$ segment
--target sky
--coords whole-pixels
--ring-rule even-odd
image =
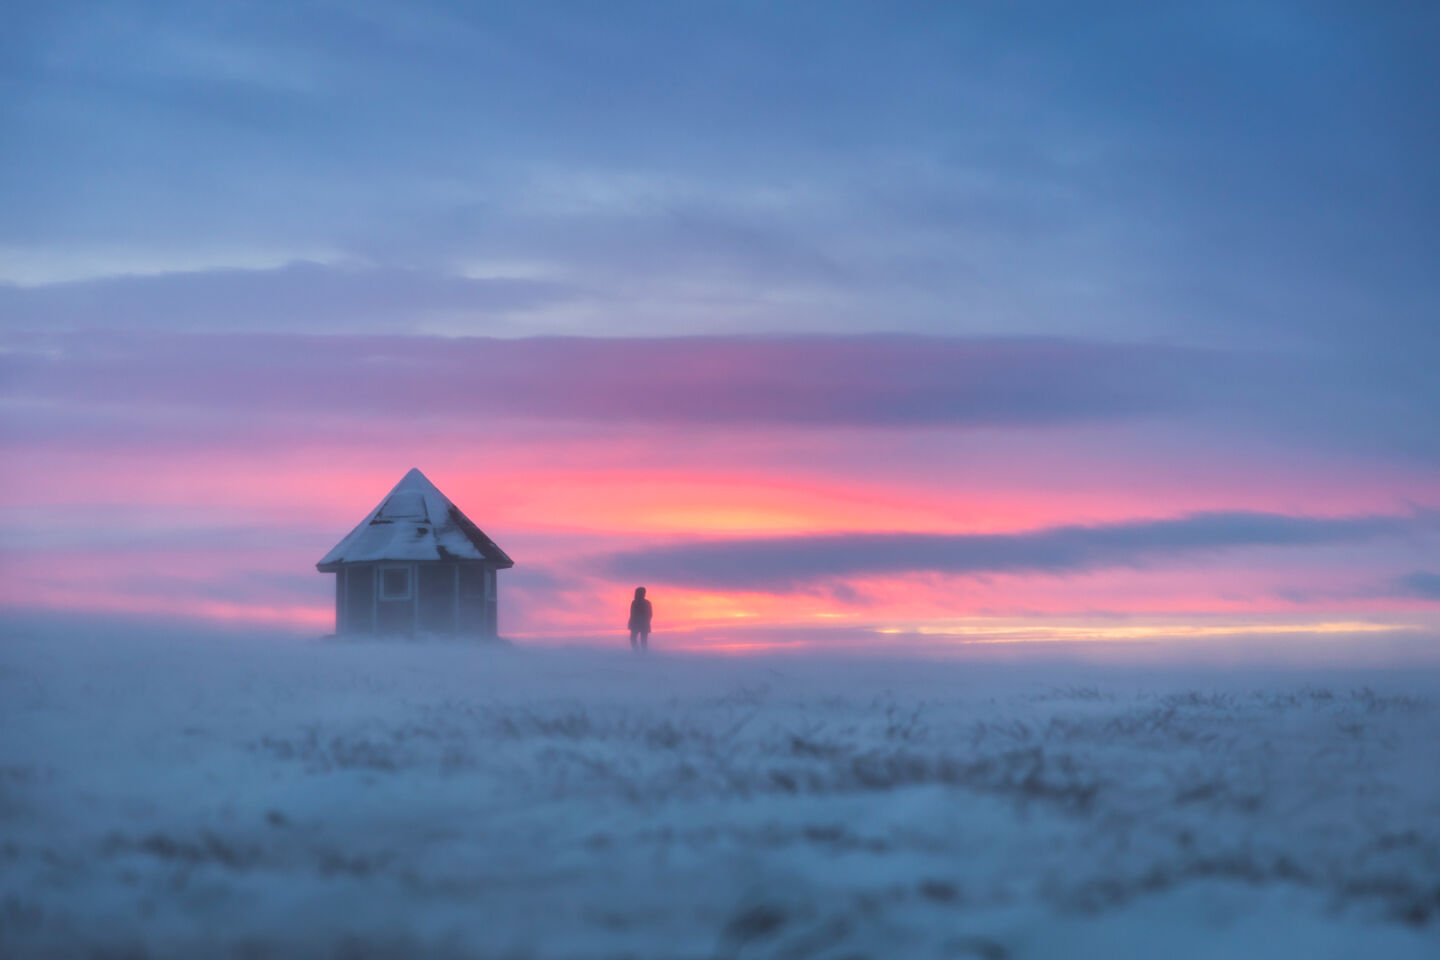
[[[674,647],[724,649],[990,640],[1279,636],[1296,645],[1335,634],[1364,645],[1396,632],[1440,638],[1440,69],[1440,7],[1416,3],[732,3],[118,2],[5,4],[0,60],[0,602],[11,612],[213,621],[324,633],[333,622],[331,579],[313,566],[413,466],[421,469],[517,561],[501,578],[501,631],[520,640],[614,642],[633,586],[644,582]]]

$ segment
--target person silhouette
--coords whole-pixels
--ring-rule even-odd
[[[636,588],[630,608],[628,627],[630,634],[631,649],[648,650],[648,637],[651,630],[653,611],[652,603],[646,597],[646,588],[642,586]]]

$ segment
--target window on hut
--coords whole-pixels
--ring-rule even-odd
[[[402,600],[409,599],[411,595],[411,585],[410,568],[406,566],[381,567],[380,600]]]

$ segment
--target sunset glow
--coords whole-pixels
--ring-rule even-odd
[[[1178,57],[1213,58],[1274,97],[1234,111],[1225,90],[1148,62],[1130,64],[1146,82],[1113,86],[1101,66],[1136,55],[1124,22],[1075,32],[1074,49],[1014,24],[1015,60],[956,55],[949,45],[994,29],[957,11],[935,32],[879,16],[835,29],[835,51],[878,40],[874,75],[820,55],[803,96],[783,69],[762,84],[717,63],[734,110],[699,90],[630,84],[591,110],[591,77],[534,70],[554,56],[525,57],[472,91],[456,79],[481,68],[422,16],[399,30],[439,58],[401,59],[365,14],[328,39],[293,45],[286,22],[247,13],[251,39],[316,65],[275,86],[239,46],[210,65],[143,44],[125,53],[85,20],[38,14],[15,139],[30,146],[6,168],[7,234],[0,237],[0,604],[18,611],[262,624],[314,635],[333,624],[332,578],[313,566],[416,466],[517,561],[499,576],[501,632],[539,642],[612,642],[636,584],[655,600],[657,642],[742,652],[778,631],[975,641],[1317,636],[1431,629],[1440,608],[1440,438],[1434,269],[1425,199],[1434,168],[1392,105],[1408,73],[1366,47],[1340,15],[1309,25],[1330,51],[1321,59],[1202,18],[1163,30]],[[769,27],[743,33],[768,71],[796,56]],[[679,36],[629,55],[691,75]],[[47,93],[61,76],[77,90],[131,91],[89,106]],[[220,51],[231,34],[159,18]],[[557,24],[516,11],[521,36],[548,36]],[[239,121],[276,110],[291,118],[275,129]],[[181,110],[182,90],[214,102]],[[364,109],[336,109],[362,87]],[[382,135],[362,115],[396,121]]]

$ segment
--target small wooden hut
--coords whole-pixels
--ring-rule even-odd
[[[412,635],[422,633],[464,635],[490,639],[498,637],[497,570],[513,567],[513,561],[417,469],[411,469],[377,507],[316,565],[321,572],[336,574],[336,633],[340,635],[365,634]]]

